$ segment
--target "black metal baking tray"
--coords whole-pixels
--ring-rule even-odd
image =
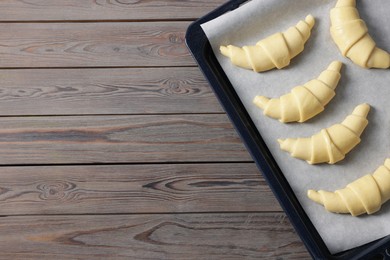
[[[301,206],[290,186],[271,154],[254,124],[213,53],[211,46],[200,25],[221,15],[237,8],[249,0],[232,0],[192,23],[189,27],[186,34],[186,44],[190,51],[230,119],[251,155],[280,204],[311,255],[314,259],[390,259],[390,236],[377,240],[359,247],[335,254],[331,254],[317,231]]]

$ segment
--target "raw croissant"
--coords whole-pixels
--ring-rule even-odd
[[[275,118],[284,123],[289,122],[303,122],[313,117],[323,111],[325,106],[335,95],[335,90],[340,78],[340,70],[342,66],[342,62],[333,61],[326,70],[322,72],[318,78],[310,81],[301,86],[294,87],[291,92],[280,97],[271,99],[263,96],[256,96],[254,102],[257,106],[264,110],[264,114],[270,117]]]
[[[324,205],[326,210],[336,213],[349,213],[353,216],[357,216],[365,213],[370,214],[374,213],[380,210],[382,204],[390,199],[390,158],[385,161],[384,165],[380,166],[372,175],[367,175],[362,177],[347,185],[346,188],[330,192],[321,190],[317,191],[311,190],[308,191],[308,197],[312,200],[322,205]]]
[[[365,68],[383,68],[385,69],[390,67],[390,54],[387,52],[377,47],[375,42],[369,34],[366,24],[360,17],[356,5],[356,0],[338,0],[337,5],[330,11],[331,25],[330,31],[333,39],[343,55],[349,58],[358,65]]]
[[[295,139],[289,138],[284,140],[280,139],[278,140],[280,144],[281,149],[290,153],[295,158],[306,160],[310,164],[325,163],[333,164],[343,159],[348,152],[349,152],[361,141],[360,136],[364,130],[368,123],[366,118],[370,109],[369,104],[361,104],[355,108],[352,114],[346,117],[344,121],[340,124],[336,124],[326,129],[322,129],[320,132],[308,138],[301,138]]]
[[[220,48],[221,53],[227,57],[229,57],[234,65],[248,69],[252,69],[256,72],[261,72],[276,68],[280,69],[289,65],[291,59],[293,58],[303,51],[304,45],[310,36],[312,27],[314,26],[315,21],[313,16],[308,15],[304,21],[300,21],[293,27],[288,28],[284,33],[277,33],[257,42],[255,46],[245,46],[241,48],[232,45],[222,46]]]

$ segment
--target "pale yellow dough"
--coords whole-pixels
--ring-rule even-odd
[[[374,213],[380,210],[382,204],[390,199],[390,158],[388,158],[383,165],[378,168],[372,175],[367,175],[362,177],[347,185],[346,188],[330,192],[321,190],[317,191],[313,190],[308,190],[308,197],[312,200],[324,206],[326,210],[336,213],[349,213],[353,216],[357,216],[365,213],[370,214]]]
[[[335,89],[341,76],[340,71],[342,63],[338,61],[334,61],[329,66],[327,70],[323,71],[317,79],[314,79],[306,83],[302,86],[298,86],[293,88],[290,93],[284,95],[279,98],[274,98],[270,99],[263,96],[256,96],[253,102],[260,108],[264,110],[264,114],[270,117],[277,119],[283,123],[292,122],[303,122],[313,117],[323,111],[326,104],[328,104],[335,95]]]
[[[277,33],[257,42],[255,46],[245,46],[241,48],[231,45],[225,46],[221,46],[220,50],[223,55],[230,58],[232,63],[237,66],[248,69],[252,69],[256,72],[261,72],[276,68],[280,69],[290,64],[290,60],[303,51],[304,45],[309,38],[313,27],[315,23],[314,16],[308,15],[304,21],[299,21],[295,26],[288,28],[285,32]]]
[[[361,141],[360,137],[368,123],[366,118],[370,109],[369,104],[361,104],[355,108],[352,114],[346,117],[344,121],[340,124],[336,124],[328,128],[322,130],[318,133],[308,138],[298,138],[278,139],[281,149],[290,153],[294,157],[300,159],[305,160],[310,164],[326,163],[333,164],[345,158],[345,155],[353,149]]]
[[[356,5],[356,0],[338,0],[337,5],[330,11],[331,25],[330,31],[333,39],[343,55],[351,59],[356,64],[364,68],[380,68],[385,69],[390,67],[390,54],[387,52],[377,47],[375,42],[369,34],[366,24],[360,17]]]

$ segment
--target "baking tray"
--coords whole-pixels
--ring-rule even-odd
[[[213,52],[207,37],[201,28],[201,24],[210,21],[227,12],[232,11],[249,0],[232,0],[192,23],[189,27],[186,33],[186,43],[192,55],[198,64],[200,69],[209,83],[222,106],[226,112],[256,164],[262,173],[265,179],[312,257],[316,259],[390,259],[390,236],[386,237],[352,249],[335,254],[330,253],[321,237],[298,201],[292,189],[275,161],[256,127],[223,70],[219,64]]]

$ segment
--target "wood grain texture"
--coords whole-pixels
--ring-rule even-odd
[[[194,19],[204,15],[227,1],[225,0],[171,0],[167,1],[157,0],[153,1],[147,0],[68,0],[27,0],[29,1],[2,0],[0,3],[0,21],[60,21],[83,20],[141,20],[150,19],[154,20],[163,19]]]
[[[59,214],[82,214],[155,213],[184,212],[202,212],[281,211],[280,207],[256,167],[253,163],[243,163],[237,164],[226,163],[222,164],[124,165],[97,166],[25,167],[0,167],[0,215]]]
[[[0,164],[14,165],[37,164],[109,163],[182,162],[210,162],[251,161],[250,157],[225,114],[217,114],[215,115],[181,115],[147,116],[143,115],[135,116],[104,116],[40,117],[8,117],[0,118]]]
[[[135,215],[97,216],[64,216],[6,217],[0,218],[0,251],[3,259],[51,259],[55,258],[64,259],[229,259],[310,259],[306,250],[283,213],[256,213],[228,214]]]
[[[50,69],[0,70],[0,115],[75,115],[98,114],[142,114],[179,113],[222,113],[223,111],[211,89],[198,68],[164,68],[100,69]]]
[[[0,24],[0,67],[6,68],[15,67],[85,67],[138,66],[191,66],[196,65],[185,46],[184,37],[189,22],[160,22],[156,23],[138,22],[136,23],[6,23]]]
[[[309,259],[309,255],[265,182],[186,48],[185,33],[191,21],[209,12],[226,1],[219,0],[0,0],[0,259],[208,259]]]

